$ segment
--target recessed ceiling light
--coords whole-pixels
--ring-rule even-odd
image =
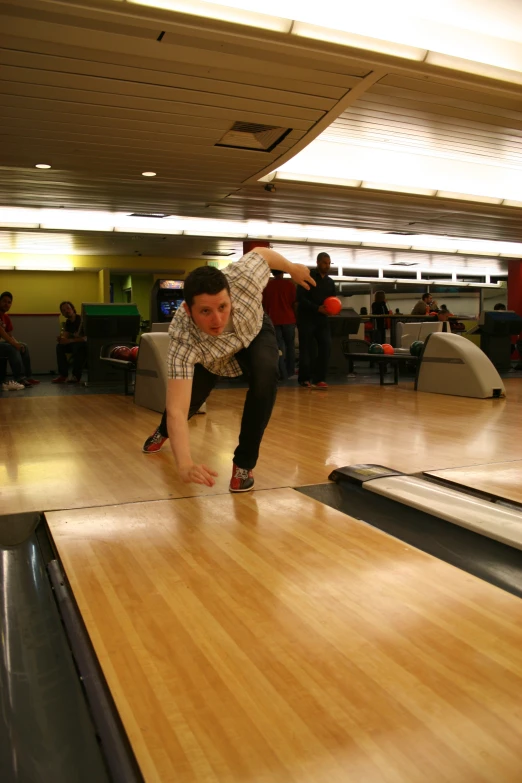
[[[156,172],[148,171],[144,172],[142,172],[142,176],[148,177],[152,177],[156,176]]]
[[[48,164],[44,164],[42,163],[40,164],[36,164],[35,167],[41,169],[49,169],[52,167]]]

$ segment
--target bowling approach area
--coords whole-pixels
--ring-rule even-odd
[[[414,392],[411,380],[392,386],[331,386],[327,392],[282,387],[262,447],[254,492],[231,496],[228,485],[245,392],[242,388],[219,388],[209,397],[207,414],[190,420],[193,456],[220,472],[212,490],[178,482],[169,448],[153,456],[141,453],[142,441],[157,426],[158,414],[135,405],[129,396],[97,394],[3,399],[0,411],[2,437],[0,534],[2,654],[0,664],[0,765],[2,781],[70,783],[352,783],[521,783],[522,696],[522,383],[507,378],[505,398],[478,399]],[[404,498],[419,481],[424,490],[423,501]],[[385,478],[374,478],[374,464],[391,470]],[[388,489],[397,479],[404,488],[397,494]]]

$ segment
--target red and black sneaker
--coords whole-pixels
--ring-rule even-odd
[[[154,453],[159,451],[168,439],[161,434],[158,428],[145,442],[142,449],[144,453]]]
[[[324,390],[328,389],[328,384],[323,381],[319,381],[319,382],[311,384],[311,388],[316,389],[320,389]]]
[[[55,378],[52,381],[53,384],[63,384],[67,382],[67,377],[63,376],[59,376]]]
[[[307,388],[311,388],[311,384],[310,381],[299,381],[299,385],[302,387]]]
[[[254,479],[252,470],[243,469],[239,467],[234,463],[233,465],[232,477],[230,481],[229,490],[232,492],[245,492],[251,490],[254,485]]]

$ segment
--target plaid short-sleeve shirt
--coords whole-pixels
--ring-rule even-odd
[[[262,293],[270,277],[270,268],[261,255],[253,250],[223,270],[228,280],[232,305],[231,319],[234,331],[215,336],[209,335],[201,331],[186,312],[184,307],[180,307],[174,316],[169,328],[170,342],[167,361],[169,379],[192,379],[194,374],[194,365],[199,363],[211,372],[220,376],[235,377],[241,375],[242,371],[235,357],[236,353],[249,346],[261,329],[263,318]]]

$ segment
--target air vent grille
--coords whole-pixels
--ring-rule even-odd
[[[236,121],[233,125],[216,144],[215,146],[229,147],[266,152],[270,152],[291,132],[292,128],[287,128],[260,124]]]

